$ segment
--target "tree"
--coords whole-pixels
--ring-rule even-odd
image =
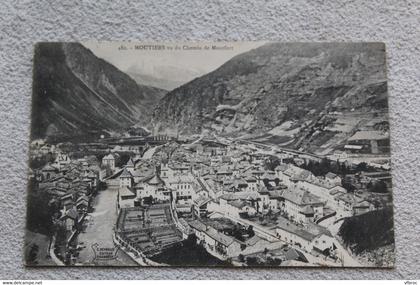
[[[36,185],[30,185],[27,198],[28,202],[27,217],[27,226],[29,230],[51,236],[53,232],[53,226],[52,219],[54,214],[58,213],[59,209],[57,201],[52,199],[51,195],[46,192],[40,191],[36,191]]]
[[[233,229],[233,235],[236,239],[240,241],[244,241],[243,234],[242,236],[242,231],[236,224]]]
[[[367,189],[372,192],[379,193],[387,193],[388,191],[386,183],[382,181],[378,181],[373,183],[369,182],[368,186],[367,184]]]
[[[358,254],[366,250],[370,250],[394,243],[394,237],[393,214],[392,208],[389,208],[373,211],[360,215],[346,218],[340,228],[338,233],[342,238],[345,246],[350,246],[355,253]]]
[[[323,176],[329,172],[330,172],[330,163],[328,159],[324,158],[321,161],[319,168],[320,168],[319,171],[319,175],[322,175]]]
[[[145,197],[143,199],[144,204],[146,204],[151,205],[153,202],[153,196],[149,195],[151,196]]]
[[[252,266],[258,265],[259,264],[258,261],[257,257],[251,256],[253,257],[247,257],[246,260],[247,265]]]
[[[363,171],[367,171],[368,167],[367,168],[367,163],[363,162],[359,163],[356,167],[356,171],[358,172]]]
[[[249,237],[253,237],[255,234],[254,229],[253,231],[253,227],[254,226],[250,225],[249,226],[247,229],[247,233]]]
[[[347,175],[347,177],[346,175],[342,181],[342,184],[343,188],[344,188],[350,193],[354,192],[355,188],[355,186],[353,184],[352,177]]]

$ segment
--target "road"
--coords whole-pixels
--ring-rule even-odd
[[[94,260],[95,256],[94,250],[91,248],[96,242],[99,248],[114,248],[113,237],[114,228],[117,218],[117,212],[116,207],[118,187],[111,187],[98,193],[93,202],[94,212],[89,215],[88,221],[86,221],[87,226],[85,232],[78,235],[78,242],[87,247],[80,251],[78,260],[77,261],[78,265],[96,265],[119,266],[136,266],[137,264],[128,256],[120,250],[117,251],[116,259],[106,260]]]

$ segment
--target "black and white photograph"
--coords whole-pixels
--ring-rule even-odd
[[[386,54],[385,44],[376,42],[123,42],[88,41],[84,42],[41,42],[34,46],[32,103],[24,258],[26,266],[64,266],[289,267],[394,267],[395,253]]]

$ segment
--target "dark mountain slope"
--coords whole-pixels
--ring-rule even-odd
[[[107,132],[120,131],[136,123],[141,122],[147,123],[151,108],[166,92],[160,89],[138,85],[135,81],[112,65],[97,57],[90,51],[78,43],[41,43],[36,46],[34,61],[33,106],[32,115],[32,139],[38,138],[61,139],[96,136],[100,133]]]

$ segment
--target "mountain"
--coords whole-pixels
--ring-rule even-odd
[[[103,133],[117,132],[137,123],[147,123],[154,105],[167,92],[157,88],[137,84],[134,80],[109,63],[97,57],[88,49],[77,43],[41,43],[36,45],[34,58],[32,124],[31,139],[42,138],[57,139],[62,140],[75,137],[84,138],[95,137]]]
[[[172,90],[177,87],[181,86],[184,82],[171,80],[169,79],[158,78],[147,74],[144,74],[140,72],[132,71],[128,70],[127,73],[130,77],[134,79],[138,84],[144,84],[158,88],[160,88],[166,90]]]
[[[191,69],[187,69],[179,67],[166,65],[149,65],[153,67],[148,69],[144,66],[133,65],[126,70],[126,73],[132,77],[138,84],[146,85],[167,90],[172,90],[180,86],[205,73],[204,71]]]
[[[370,125],[374,128],[383,127],[387,120],[387,93],[384,44],[376,43],[271,43],[232,58],[216,70],[173,90],[164,96],[155,109],[153,115],[154,129],[161,132],[176,132],[180,134],[193,134],[208,132],[223,136],[238,137],[278,144],[293,148],[319,151],[328,149],[328,145],[335,145],[346,139],[358,128]]]

